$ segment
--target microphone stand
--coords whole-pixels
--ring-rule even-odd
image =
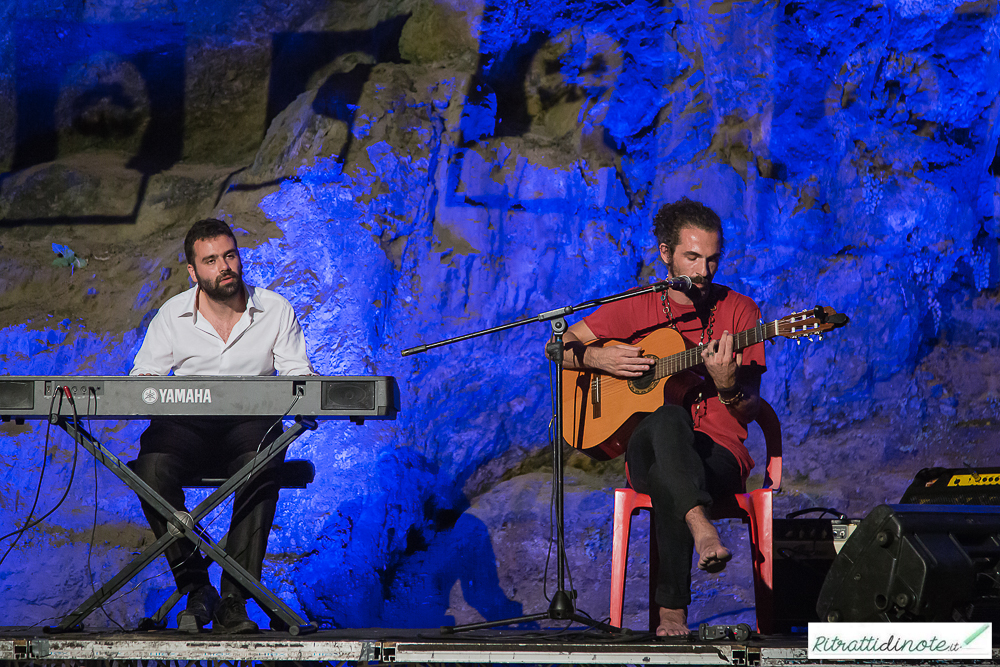
[[[537,322],[550,322],[552,338],[546,346],[546,355],[556,366],[556,395],[554,421],[556,437],[552,440],[553,454],[553,486],[555,490],[555,503],[557,546],[557,587],[546,612],[499,620],[455,626],[442,626],[441,633],[446,634],[547,620],[569,620],[610,633],[629,633],[628,629],[618,628],[577,613],[574,604],[577,592],[565,588],[565,566],[566,562],[564,508],[563,408],[562,404],[563,386],[562,376],[564,356],[563,338],[567,328],[565,316],[616,301],[654,292],[662,292],[668,289],[687,290],[702,280],[681,276],[642,288],[628,291],[541,313],[534,317],[525,318],[479,331],[402,350],[402,356],[408,356],[436,348]]]

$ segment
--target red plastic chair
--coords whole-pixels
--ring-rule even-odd
[[[714,501],[711,512],[711,519],[739,518],[749,525],[754,581],[757,628],[761,634],[770,634],[773,630],[772,495],[780,489],[781,477],[782,443],[780,423],[772,407],[762,398],[757,420],[765,439],[767,459],[763,488]],[[615,492],[610,613],[610,624],[621,628],[623,612],[625,576],[631,517],[642,509],[649,509],[652,517],[651,501],[648,495],[638,493],[630,488],[618,488]],[[659,623],[658,607],[654,602],[658,565],[658,554],[654,532],[651,528],[649,560],[650,602],[650,629],[654,631]]]

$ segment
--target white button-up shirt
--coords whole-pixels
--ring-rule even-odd
[[[275,292],[247,285],[247,307],[225,342],[208,321],[198,313],[196,307],[199,288],[195,287],[168,300],[159,310],[151,322],[129,375],[168,375],[171,371],[178,376],[207,375],[241,376],[294,375],[314,374],[306,352],[304,335],[290,303]]]

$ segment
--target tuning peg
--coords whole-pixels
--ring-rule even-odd
[[[801,337],[796,337],[796,343],[797,345],[801,345],[802,339],[801,341]]]
[[[818,336],[818,340],[821,341],[822,341],[825,339],[825,335],[822,333],[821,332]]]

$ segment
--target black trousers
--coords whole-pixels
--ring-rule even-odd
[[[733,454],[703,433],[694,431],[691,416],[685,408],[667,404],[642,420],[633,433],[626,454],[630,482],[634,489],[651,497],[655,524],[653,528],[660,558],[655,600],[660,606],[677,609],[688,606],[691,600],[691,569],[694,541],[685,520],[686,513],[699,504],[710,508],[713,498],[742,492],[743,484],[739,463]]]
[[[248,418],[154,418],[141,436],[139,456],[130,465],[139,477],[174,507],[186,511],[183,485],[196,477],[207,476],[230,477],[279,436],[283,429],[275,417],[249,419]],[[280,484],[274,469],[283,461],[283,453],[242,485],[235,495],[226,552],[251,574],[260,579],[269,533],[274,519]],[[207,568],[210,560],[201,556],[190,540],[182,539],[170,545],[165,553],[180,592],[185,593],[209,583]],[[167,531],[167,522],[146,503],[141,505],[154,533],[159,537]],[[221,595],[237,594],[246,599],[247,593],[224,572],[221,584]]]

